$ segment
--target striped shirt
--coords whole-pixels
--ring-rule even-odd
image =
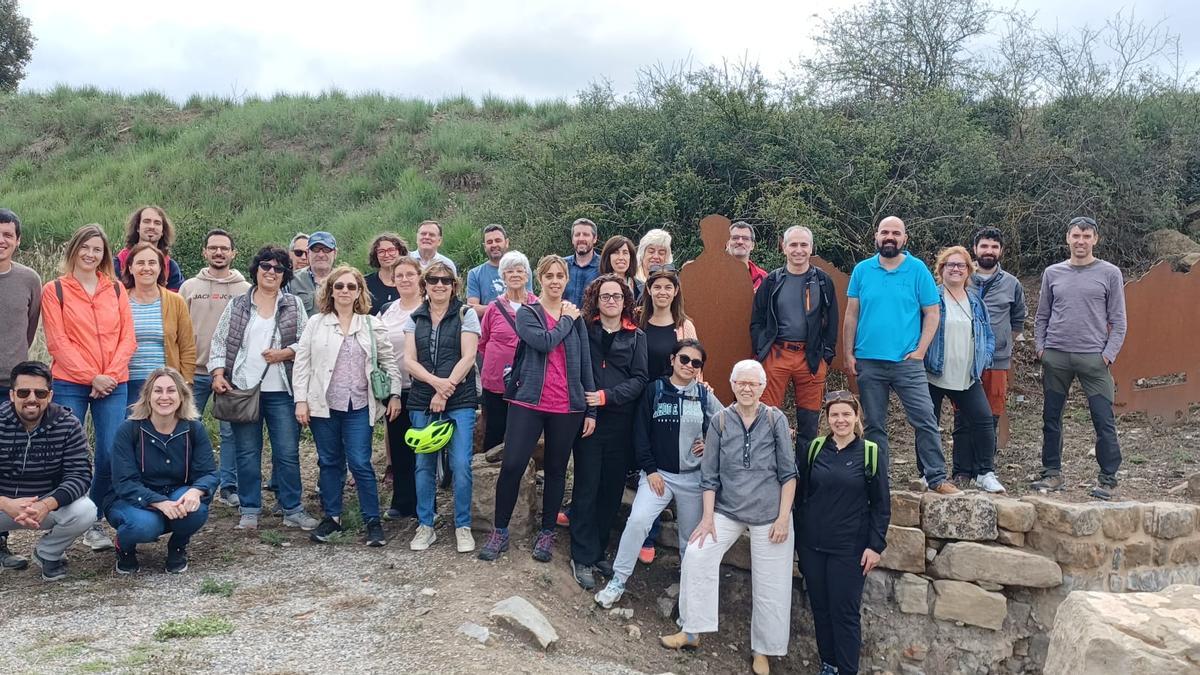
[[[156,369],[165,366],[164,331],[163,333],[161,298],[157,298],[151,303],[139,303],[131,297],[131,306],[134,322],[134,329],[137,346],[129,365],[129,380],[144,380]]]
[[[49,405],[37,427],[31,432],[26,430],[8,400],[0,403],[0,496],[14,499],[28,497],[54,497],[62,507],[87,494],[92,478],[92,470],[89,460],[88,440],[80,423],[68,409],[53,403]]]

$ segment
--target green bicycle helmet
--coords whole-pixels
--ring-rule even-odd
[[[421,454],[434,453],[447,445],[454,431],[454,420],[435,420],[422,429],[410,428],[405,434],[405,441],[412,449],[414,453]]]

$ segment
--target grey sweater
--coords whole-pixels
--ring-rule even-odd
[[[771,523],[778,518],[782,485],[797,477],[793,447],[786,416],[778,409],[760,403],[756,417],[749,429],[745,427],[734,403],[718,412],[710,422],[701,464],[701,489],[716,491],[715,511],[747,525],[762,525]]]
[[[35,271],[14,261],[9,272],[0,275],[0,317],[4,318],[3,327],[0,331],[0,386],[8,387],[12,367],[28,358],[28,350],[36,335],[40,316],[41,280]]]
[[[992,275],[988,276],[974,275],[973,280],[987,309],[992,329],[995,336],[995,348],[990,369],[1005,370],[1010,368],[1013,345],[1013,334],[1022,331],[1027,312],[1025,293],[1020,281],[1013,275],[1003,271],[998,263]]]
[[[1050,349],[1074,353],[1100,353],[1110,362],[1115,361],[1124,341],[1127,327],[1122,275],[1120,269],[1104,260],[1096,260],[1088,265],[1077,266],[1065,261],[1050,266],[1044,271],[1035,321],[1035,342],[1038,353]]]

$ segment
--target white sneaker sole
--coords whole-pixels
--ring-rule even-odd
[[[427,542],[414,542],[416,541],[410,543],[410,550],[417,551],[423,551],[428,549],[431,545],[437,541],[436,534],[432,539]]]

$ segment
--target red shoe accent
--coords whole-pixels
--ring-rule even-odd
[[[638,557],[641,562],[648,565],[653,563],[656,555],[656,551],[655,547],[652,546],[648,547],[641,547]]]
[[[570,519],[565,511],[559,511],[557,515],[556,522],[557,526],[566,528],[570,528]]]

